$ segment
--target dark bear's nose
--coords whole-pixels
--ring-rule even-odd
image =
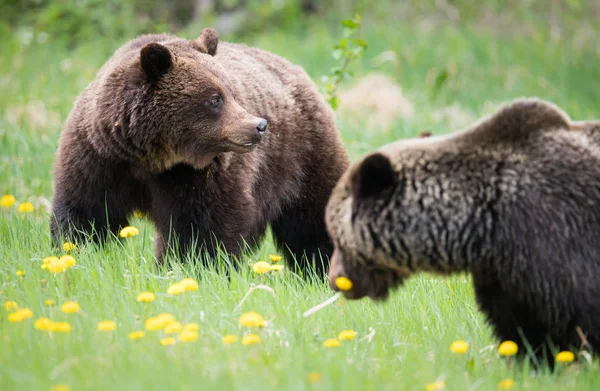
[[[268,124],[267,120],[263,119],[261,119],[258,124],[256,128],[257,132],[261,134],[266,130]]]

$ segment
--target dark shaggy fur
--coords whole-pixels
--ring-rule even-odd
[[[56,244],[66,239],[79,240],[94,229],[94,238],[101,241],[127,224],[134,209],[147,213],[157,226],[156,255],[161,260],[169,244],[176,244],[184,254],[195,241],[213,256],[217,243],[234,255],[239,255],[242,244],[255,245],[261,238],[270,223],[277,245],[287,253],[290,266],[305,269],[308,257],[323,255],[325,262],[333,249],[324,225],[324,209],[331,190],[350,163],[336,129],[332,112],[302,69],[273,54],[239,44],[219,43],[215,30],[205,29],[197,40],[190,41],[167,35],[144,35],[122,46],[99,71],[96,78],[76,101],[61,138],[54,169],[54,197],[51,229]]]
[[[352,300],[367,296],[373,299],[386,299],[390,289],[401,285],[409,276],[421,271],[447,275],[459,272],[471,272],[477,300],[499,339],[516,341],[525,354],[525,340],[540,359],[547,356],[552,364],[553,349],[576,349],[587,343],[595,350],[600,348],[600,180],[600,122],[573,122],[554,105],[535,99],[520,99],[506,106],[468,130],[449,135],[402,141],[390,144],[358,161],[344,175],[335,189],[327,206],[326,223],[335,247],[329,272],[331,286],[339,275],[345,275],[354,282],[354,288],[345,295]]]

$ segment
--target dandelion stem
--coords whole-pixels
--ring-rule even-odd
[[[133,243],[131,239],[132,238],[127,238],[128,243],[131,251],[131,257],[132,267],[131,265],[132,271],[132,282],[134,286],[137,281],[137,271],[135,259],[135,253]]]

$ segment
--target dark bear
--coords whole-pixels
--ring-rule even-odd
[[[600,348],[600,182],[600,121],[573,122],[555,105],[533,98],[515,100],[466,130],[447,135],[393,142],[360,159],[347,170],[334,190],[326,210],[326,226],[335,246],[329,273],[330,284],[335,290],[335,278],[345,276],[354,282],[352,289],[344,294],[351,300],[367,296],[374,300],[386,300],[390,290],[399,286],[412,275],[420,271],[446,275],[464,272],[471,273],[477,302],[499,339],[516,341],[522,353],[526,353],[536,364],[548,360],[551,366],[557,349]]]
[[[156,226],[156,256],[160,263],[168,248],[177,248],[181,256],[193,249],[215,255],[219,245],[230,254],[239,256],[246,246],[251,248],[259,242],[270,224],[277,245],[287,256],[292,269],[304,270],[314,255],[318,258],[316,264],[324,275],[332,247],[324,223],[325,206],[333,187],[350,162],[336,129],[333,113],[303,69],[273,54],[241,44],[219,42],[216,31],[207,27],[195,41],[167,35],[143,35],[127,43],[116,51],[77,100],[62,134],[54,168],[54,193],[51,229],[55,244],[68,240],[82,241],[89,236],[101,243],[128,224],[128,219],[136,209],[149,216]]]

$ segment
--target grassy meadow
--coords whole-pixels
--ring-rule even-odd
[[[140,230],[137,236],[112,242],[103,249],[84,244],[71,253],[77,264],[60,274],[42,268],[43,259],[51,255],[48,214],[52,196],[52,164],[61,129],[76,97],[115,50],[132,36],[117,40],[101,38],[71,46],[37,30],[0,26],[0,193],[13,195],[18,202],[0,212],[0,391],[21,390],[411,390],[445,390],[497,390],[502,379],[512,379],[514,390],[600,390],[599,362],[581,357],[580,363],[560,366],[556,372],[535,371],[528,365],[516,366],[496,352],[498,344],[477,308],[468,275],[444,279],[426,275],[414,277],[385,303],[339,301],[305,318],[302,313],[332,296],[324,278],[304,279],[284,269],[259,275],[250,266],[277,253],[269,237],[257,251],[241,258],[242,267],[228,279],[224,270],[231,261],[220,256],[208,270],[191,260],[182,263],[174,259],[162,268],[155,267],[153,255],[154,227],[141,217],[130,222]],[[341,103],[337,111],[339,129],[352,159],[393,140],[412,137],[427,129],[438,135],[462,128],[511,99],[522,96],[538,96],[557,103],[574,119],[599,118],[600,49],[593,24],[575,21],[575,17],[564,13],[559,34],[547,19],[528,13],[498,17],[495,24],[486,18],[452,19],[425,15],[405,17],[377,8],[365,13],[361,34],[369,46],[361,58],[349,65],[355,76],[342,84],[339,92]],[[317,85],[336,61],[330,53],[341,36],[339,20],[351,14],[331,19],[311,19],[301,28],[266,28],[248,35],[224,34],[220,39],[241,42],[267,49],[305,67]],[[181,324],[197,323],[197,339],[186,342],[164,330],[145,330],[146,319],[168,312]],[[198,288],[175,296],[167,293],[170,286],[186,277],[198,281]],[[239,325],[240,315],[255,311],[266,320],[263,328],[250,328]],[[70,330],[47,332],[38,318],[70,323]],[[323,344],[344,330],[356,331],[356,337],[329,348]],[[5,302],[32,310],[33,316],[16,322]],[[176,33],[187,38],[195,38],[205,22],[196,21]],[[466,340],[470,347],[465,354],[452,353],[449,348],[454,340]],[[60,308],[68,300],[77,302],[81,310],[66,315]],[[153,292],[156,300],[148,303],[135,301],[140,292]],[[113,331],[99,331],[98,324],[106,319],[117,323]],[[242,344],[247,334],[258,335],[259,343]],[[142,339],[130,340],[131,331],[146,331]],[[34,212],[19,212],[24,202],[32,203]],[[237,336],[237,341],[225,345],[224,334]]]

